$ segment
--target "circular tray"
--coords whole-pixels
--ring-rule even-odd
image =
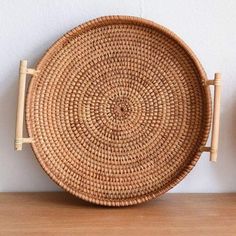
[[[152,22],[140,18],[124,16],[110,16],[99,18],[88,22],[70,31],[57,41],[46,53],[37,65],[38,74],[32,78],[27,97],[26,119],[29,135],[34,138],[33,149],[42,167],[53,180],[63,188],[73,194],[83,199],[97,204],[113,206],[122,206],[136,204],[154,198],[167,191],[183,179],[196,163],[201,153],[200,148],[205,145],[209,132],[211,116],[211,100],[209,88],[205,86],[206,76],[202,67],[190,49],[175,35],[165,28]]]

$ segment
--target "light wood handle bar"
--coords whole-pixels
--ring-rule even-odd
[[[216,72],[214,80],[209,80],[207,81],[207,85],[214,85],[214,104],[213,115],[212,130],[211,147],[204,147],[203,146],[202,151],[206,151],[210,152],[210,161],[216,162],[217,161],[218,147],[219,135],[220,115],[220,110],[221,90],[221,74]]]
[[[16,125],[15,144],[15,149],[18,150],[22,150],[22,147],[23,143],[29,143],[33,142],[33,139],[29,137],[30,138],[24,138],[23,135],[23,130],[24,114],[25,96],[26,76],[28,74],[33,75],[39,72],[33,69],[27,68],[27,60],[22,60],[21,62],[20,60],[19,75],[19,84],[18,101],[17,112]]]

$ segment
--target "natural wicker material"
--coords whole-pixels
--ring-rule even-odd
[[[33,149],[40,163],[49,176],[64,189],[81,198],[97,204],[116,206],[133,205],[154,198],[170,189],[186,176],[196,163],[201,153],[201,147],[205,145],[209,132],[211,117],[211,101],[208,87],[204,86],[206,76],[201,65],[191,51],[178,37],[168,30],[152,22],[140,18],[121,16],[111,16],[96,19],[88,22],[72,30],[56,42],[48,51],[39,63],[36,69],[41,71],[32,79],[27,97],[26,119],[29,136],[34,138]]]

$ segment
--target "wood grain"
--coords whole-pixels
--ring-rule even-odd
[[[236,194],[167,194],[154,201],[139,205],[130,207],[116,208],[103,207],[90,204],[80,200],[66,193],[0,193],[0,235],[86,235],[156,235],[167,236],[189,235],[193,236],[198,235],[217,236],[236,235]]]

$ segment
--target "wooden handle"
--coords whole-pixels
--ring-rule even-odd
[[[213,113],[212,132],[211,143],[211,147],[202,147],[202,151],[205,151],[210,152],[210,161],[216,162],[217,161],[218,147],[219,135],[220,115],[220,110],[221,90],[221,74],[216,72],[214,80],[209,80],[207,81],[207,85],[214,85],[214,98]]]
[[[18,102],[17,110],[16,125],[15,144],[15,149],[18,150],[22,150],[22,147],[23,143],[30,143],[34,140],[31,138],[23,138],[23,129],[24,115],[25,95],[26,75],[29,74],[34,75],[37,71],[33,69],[28,69],[27,66],[27,60],[22,60],[21,62],[20,60],[19,77],[19,83]]]
[[[210,157],[210,161],[212,161],[216,162],[217,160],[218,147],[219,135],[220,116],[220,109],[221,91],[221,75],[220,73],[216,73],[215,75],[214,82],[214,107],[213,114],[212,133],[211,146]]]

